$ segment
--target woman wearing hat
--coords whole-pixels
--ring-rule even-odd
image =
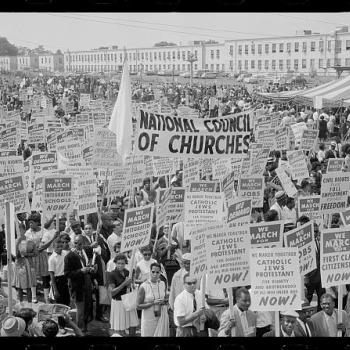
[[[2,322],[1,335],[3,337],[19,337],[24,336],[26,325],[25,321],[21,318],[19,317],[9,316]]]
[[[26,231],[25,236],[26,240],[35,243],[35,254],[33,257],[33,262],[35,267],[36,277],[42,278],[44,293],[45,303],[49,303],[50,276],[48,270],[48,256],[46,250],[51,244],[59,235],[58,231],[51,240],[44,244],[43,241],[43,231],[41,228],[41,217],[39,213],[32,213],[28,218],[29,228],[30,229]],[[36,291],[36,287],[32,287],[32,301],[37,304]]]

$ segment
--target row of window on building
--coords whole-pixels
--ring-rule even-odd
[[[129,71],[139,71],[142,69],[145,71],[154,71],[169,70],[186,71],[190,71],[190,64],[176,64],[178,65],[172,64],[165,65],[158,64],[160,65],[129,65]],[[92,71],[96,72],[105,71],[116,71],[120,70],[120,65],[72,65],[69,67],[67,67],[69,71]],[[216,71],[225,70],[225,64],[206,64],[204,69],[209,69],[212,71]],[[198,71],[198,65],[194,63],[193,67],[194,71]]]
[[[242,55],[244,47],[244,54],[249,54],[249,45],[250,47],[250,54],[256,54],[255,50],[257,46],[257,53],[262,55],[264,46],[264,53],[270,53],[270,45],[271,47],[271,53],[281,53],[285,52],[285,48],[288,53],[292,52],[292,43],[290,42],[288,43],[270,43],[260,44],[242,45],[238,45],[238,54]],[[295,53],[301,51],[307,53],[309,48],[310,52],[315,52],[317,48],[316,47],[317,41],[311,41],[309,46],[307,42],[294,42],[293,49]],[[335,52],[340,53],[342,49],[342,40],[335,40]],[[323,52],[325,48],[325,41],[321,40],[318,43],[318,51]],[[350,40],[345,40],[345,50],[350,50]],[[332,47],[332,41],[328,39],[327,44],[327,50],[331,51]],[[231,45],[230,50],[231,56],[233,53],[233,45]]]
[[[271,69],[276,71],[278,63],[278,70],[291,69],[298,70],[299,68],[304,69],[310,68],[311,69],[323,68],[329,68],[334,65],[335,66],[341,66],[342,61],[339,57],[335,59],[328,59],[326,60],[322,59],[318,59],[318,65],[316,68],[316,59],[309,59],[309,66],[307,66],[307,60],[305,59],[300,60],[298,59],[290,60],[292,59],[282,60],[250,60],[238,61],[238,70],[245,70],[254,69],[263,70],[262,66],[264,63],[264,69],[266,70]],[[345,58],[345,66],[350,66],[350,58]],[[230,61],[230,68],[233,68],[233,61]],[[293,62],[293,68],[291,65]],[[326,62],[326,67],[324,65]]]

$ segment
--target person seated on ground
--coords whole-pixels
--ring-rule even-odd
[[[1,337],[20,337],[27,336],[26,332],[25,334],[26,324],[25,322],[22,318],[13,316],[9,316],[3,320],[2,325],[1,332],[0,330]]]
[[[42,332],[45,337],[50,338],[57,337],[76,336],[80,337],[84,335],[81,329],[72,321],[68,315],[63,315],[59,317],[63,318],[64,323],[63,327],[59,327],[58,323],[51,319],[48,319],[42,323]],[[67,331],[66,327],[72,330],[73,331],[67,332]]]
[[[14,313],[16,317],[22,318],[25,322],[26,324],[25,330],[25,334],[32,337],[37,336],[43,336],[42,332],[41,327],[35,319],[36,313],[33,309],[29,308],[21,308],[20,310]]]

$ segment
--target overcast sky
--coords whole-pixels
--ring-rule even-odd
[[[338,26],[350,24],[350,13],[225,13],[0,13],[0,36],[5,36],[12,44],[34,48],[41,44],[48,50],[87,50],[104,46],[116,45],[121,48],[149,47],[160,41],[165,41],[186,44],[192,40],[202,40],[211,39],[221,42],[225,40],[243,38],[247,39],[270,36],[295,35],[297,30],[309,29],[314,32],[329,33]]]

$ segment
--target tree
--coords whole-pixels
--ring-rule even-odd
[[[167,41],[162,41],[153,45],[155,46],[153,47],[157,47],[172,46],[178,46],[174,43],[166,42]]]
[[[0,56],[15,56],[18,54],[18,50],[17,47],[8,42],[7,38],[3,37],[0,37]]]

